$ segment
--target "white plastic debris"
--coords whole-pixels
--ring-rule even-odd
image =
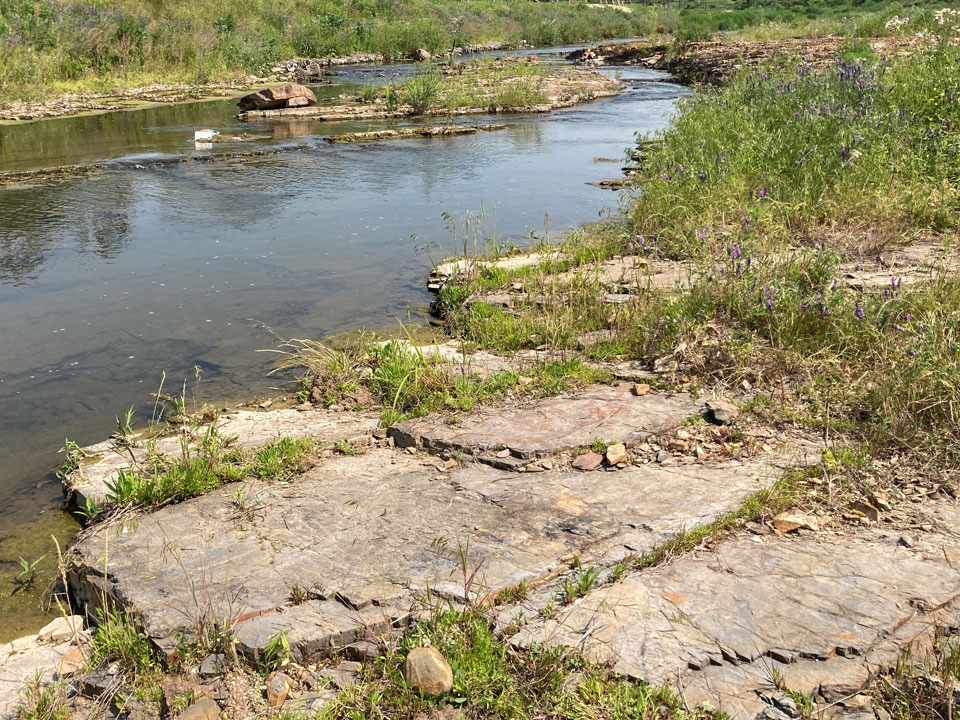
[[[195,141],[201,142],[202,141],[210,141],[215,135],[220,134],[216,131],[211,129],[201,129],[195,131],[194,136]]]

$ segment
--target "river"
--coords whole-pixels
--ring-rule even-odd
[[[285,338],[316,338],[357,328],[382,329],[401,319],[422,319],[429,299],[423,283],[430,264],[457,247],[443,214],[457,218],[483,210],[485,229],[521,246],[532,232],[556,234],[617,210],[618,195],[585,183],[619,175],[619,164],[597,163],[594,158],[622,158],[637,134],[663,128],[684,89],[652,71],[627,67],[621,72],[628,89],[619,97],[543,115],[470,118],[470,122],[509,122],[508,130],[445,139],[407,140],[358,145],[329,145],[324,136],[380,127],[387,123],[239,123],[233,98],[0,127],[0,171],[98,162],[107,166],[89,175],[38,187],[0,189],[0,530],[7,534],[60,500],[60,486],[51,472],[66,437],[82,445],[101,440],[116,428],[114,417],[134,405],[141,419],[149,414],[164,371],[167,391],[178,391],[185,378],[194,392],[195,367],[202,371],[198,394],[225,402],[278,391],[278,377],[268,378],[270,356],[256,351],[275,346],[264,325]],[[413,71],[407,66],[340,68],[331,79],[349,86],[392,79]],[[194,148],[193,131],[200,127],[265,136],[262,140],[207,150]],[[204,162],[184,161],[218,151],[283,150],[272,154]],[[343,86],[320,86],[316,92],[329,95],[345,91]],[[550,61],[562,57],[557,49],[538,52]]]

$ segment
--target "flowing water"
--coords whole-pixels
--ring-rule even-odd
[[[148,417],[164,370],[171,392],[202,368],[201,395],[224,400],[267,394],[279,380],[265,377],[271,356],[256,351],[275,346],[264,325],[284,337],[317,337],[362,327],[381,328],[424,308],[429,299],[423,284],[432,259],[416,247],[439,244],[456,251],[445,217],[483,209],[487,226],[520,245],[531,231],[543,232],[546,213],[553,234],[617,210],[618,195],[584,183],[619,175],[619,165],[593,162],[596,157],[621,158],[636,134],[664,127],[683,88],[648,70],[626,69],[621,76],[629,88],[622,96],[546,115],[471,118],[470,122],[509,122],[508,130],[461,137],[354,145],[327,145],[324,136],[386,125],[313,122],[241,123],[235,119],[235,98],[0,127],[0,170],[14,170],[97,162],[107,166],[89,175],[39,187],[0,189],[0,507],[0,532],[9,531],[60,500],[60,488],[51,472],[66,437],[83,445],[101,440],[115,428],[114,416],[132,405]],[[408,67],[342,69],[333,80],[351,84],[380,82],[411,71]],[[195,149],[192,132],[205,126],[229,136],[245,132],[263,136],[259,141]],[[198,162],[189,158],[253,149],[284,150],[273,154]],[[332,96],[345,88],[322,85],[317,91]]]

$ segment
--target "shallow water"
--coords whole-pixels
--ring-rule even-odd
[[[131,405],[148,417],[164,370],[167,391],[178,391],[185,378],[193,391],[194,366],[204,371],[198,393],[207,398],[238,399],[271,392],[281,379],[265,377],[272,356],[257,352],[275,345],[264,324],[283,337],[317,337],[361,327],[380,328],[423,311],[430,298],[423,287],[431,256],[416,249],[423,244],[457,250],[442,214],[485,210],[487,228],[520,245],[531,230],[543,233],[545,213],[553,234],[617,210],[618,195],[584,183],[619,175],[619,164],[594,163],[596,157],[621,158],[636,133],[663,128],[682,89],[651,70],[629,69],[622,74],[630,89],[620,97],[545,115],[472,118],[471,122],[509,122],[509,130],[462,137],[337,146],[324,143],[323,136],[386,125],[382,123],[238,123],[233,99],[0,127],[0,170],[105,161],[107,168],[50,186],[0,190],[0,459],[0,531],[28,520],[60,498],[59,486],[50,472],[66,437],[83,445],[101,440],[115,428],[114,416]],[[258,142],[215,146],[213,152],[285,149],[277,154],[203,162],[179,160],[212,152],[194,148],[192,131],[201,127],[266,136]],[[348,83],[382,82],[410,67],[342,69],[334,79]]]

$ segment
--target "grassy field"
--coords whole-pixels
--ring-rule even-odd
[[[114,2],[62,2],[58,0],[6,0],[0,4],[0,44],[5,58],[0,67],[0,102],[41,97],[62,90],[81,88],[104,90],[162,80],[209,81],[262,72],[271,62],[286,58],[342,56],[358,52],[377,52],[389,57],[406,57],[420,47],[434,54],[467,44],[494,41],[548,45],[667,32],[678,22],[674,11],[642,7],[629,14],[610,9],[596,9],[580,4],[485,0],[466,2],[418,0],[335,0],[256,2],[198,3],[181,0],[159,3],[148,0],[118,0]]]
[[[310,2],[230,0],[224,3],[142,0],[3,0],[0,4],[0,103],[47,98],[62,92],[80,90],[106,92],[158,82],[181,81],[195,83],[230,80],[265,71],[272,62],[293,57],[343,56],[359,52],[378,52],[389,58],[408,56],[419,47],[437,53],[468,44],[493,41],[544,46],[603,39],[672,34],[678,42],[708,39],[716,33],[734,33],[739,37],[765,38],[836,33],[860,37],[889,33],[888,20],[905,12],[903,3],[859,2],[779,3],[774,6],[716,0],[685,10],[668,3],[627,5],[630,12],[571,2],[543,3],[526,0],[316,0]],[[910,5],[910,14],[921,11]]]

